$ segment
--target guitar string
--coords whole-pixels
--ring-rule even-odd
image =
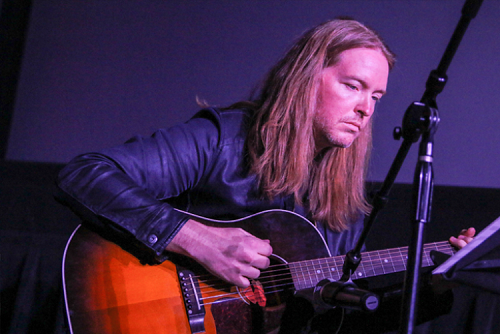
[[[266,270],[259,279],[263,287],[267,286],[266,294],[281,292],[285,290],[277,290],[275,289],[294,285],[290,273],[281,274],[287,277],[278,279],[279,275],[270,275],[270,273],[278,271],[287,271],[287,264],[277,264],[270,267],[279,267],[279,270]],[[424,248],[424,258],[428,258],[429,256],[427,251],[436,250],[440,250],[449,253],[453,253],[452,249],[448,242],[441,242],[439,243],[427,244]],[[364,253],[364,261],[373,262],[371,255],[378,253],[374,256],[381,259],[379,252],[387,253],[383,255],[398,253],[401,256],[405,255],[408,249],[406,248],[392,249],[384,251],[373,251]],[[300,266],[302,270],[304,267],[310,271],[311,264],[315,268],[318,264],[323,265],[333,261],[329,261],[340,257],[330,258],[299,261],[306,263],[311,263],[311,261],[318,261],[317,265],[313,263],[305,266]],[[239,294],[236,290],[236,292],[213,296],[209,296],[201,299],[221,298],[236,295],[234,296],[239,296]],[[309,274],[303,276],[312,282],[311,277],[318,279],[317,270],[314,274],[307,273]],[[203,289],[205,294],[208,294],[207,289],[217,292],[217,289],[212,286],[207,286]],[[405,268],[406,261],[402,259],[395,262],[403,263]],[[278,284],[281,280],[285,280],[285,284]],[[269,278],[271,279],[270,284],[265,280]],[[226,286],[228,286],[228,284],[218,280]],[[332,276],[329,271],[327,276]],[[371,268],[375,268],[372,263]],[[197,277],[201,279],[202,275]],[[385,267],[383,265],[378,267]],[[207,279],[205,283],[209,282]],[[362,268],[365,272],[366,269]],[[320,272],[324,274],[326,272]],[[368,278],[368,275],[364,276]],[[209,275],[204,275],[209,277]],[[269,289],[273,288],[273,290]]]
[[[310,278],[317,275],[317,271],[313,274],[310,273],[310,268],[311,266],[318,270],[317,266],[319,265],[322,267],[329,264],[329,258],[318,260],[316,264],[311,262],[311,260],[300,261],[302,262],[311,263],[307,265],[304,265],[299,262],[295,267],[302,269],[305,269],[307,273],[302,275],[305,278]],[[268,277],[276,279],[278,276],[271,274],[277,271],[282,271],[287,269],[286,265],[282,264],[270,266],[273,267],[278,267],[278,270],[268,270],[264,271],[262,275],[259,279],[259,281],[263,282],[264,278]],[[370,266],[374,272],[381,268],[385,268],[387,265],[382,264],[377,266],[371,265],[364,264],[360,264],[360,269],[355,272],[364,271],[370,270]],[[390,264],[394,267],[400,266],[404,268],[406,264],[406,260],[400,259],[402,260],[393,260]],[[203,280],[203,276],[196,277],[202,282],[212,287],[216,284],[210,282],[210,280]],[[430,260],[427,253],[424,256],[423,262],[428,262],[428,264],[431,264]],[[368,255],[367,262],[372,262]],[[426,247],[433,251],[433,247]],[[213,278],[212,276],[206,275],[204,276],[208,277]],[[219,278],[216,282],[222,282]],[[449,246],[447,248],[441,250],[448,250]],[[385,269],[381,272],[385,273]],[[329,277],[331,274],[329,271]]]
[[[287,288],[285,287],[290,287],[294,284],[293,283],[292,281],[291,283],[289,278],[287,278],[287,282],[285,282],[285,285],[280,285],[282,286],[276,284],[276,280],[274,280],[273,285],[273,290],[272,290],[268,287],[266,292],[264,294],[278,293],[283,291]],[[238,297],[241,295],[237,292],[232,292],[234,293],[230,293],[222,295],[210,296],[203,298],[204,299],[217,299],[214,301],[204,303],[207,305],[214,303],[225,301],[220,299],[220,298],[234,296]],[[283,286],[286,288],[282,290],[278,289],[283,287]],[[258,298],[259,299],[264,302],[265,302],[265,300]],[[264,283],[263,286],[265,285]]]
[[[262,280],[260,280],[265,290],[264,294],[267,295],[278,293],[285,291],[290,288],[294,285],[292,280],[288,277],[284,279],[283,284],[277,284],[279,280],[274,279],[271,286],[267,286],[266,282],[262,282]],[[215,295],[211,295],[200,299],[205,301],[203,304],[208,305],[225,301],[227,301],[220,298],[236,296],[234,297],[240,297],[240,295],[236,290],[235,292]],[[260,298],[257,294],[257,299],[265,303],[265,300]],[[207,300],[213,300],[210,302]],[[214,289],[213,291],[218,292]],[[244,290],[242,293],[245,294]]]
[[[402,253],[398,248],[398,257],[401,259],[394,259],[394,252],[384,252],[381,257],[380,251],[366,252],[360,266],[364,271],[371,269],[375,271],[381,268],[385,268],[388,263],[396,267],[402,266],[406,266],[406,249]],[[328,258],[311,260],[307,260],[291,263],[295,267],[299,267],[302,269],[306,269],[306,271],[310,271],[310,267],[329,265],[338,258],[343,258],[341,257]],[[430,250],[442,250],[451,252],[450,247],[440,248],[441,245],[432,245],[432,247],[427,247],[424,250],[424,256],[423,261],[427,261],[430,265],[430,258],[428,254]],[[277,271],[287,270],[287,264],[279,264],[271,266],[261,274],[264,276]],[[208,275],[194,276],[200,281],[208,285],[213,285],[209,280],[214,278],[213,276],[206,274]],[[334,268],[340,268],[343,266],[335,264]],[[215,277],[216,281],[220,281],[221,280]],[[377,253],[374,257],[372,253]],[[273,268],[278,268],[277,270],[273,270]],[[210,279],[203,279],[206,277]],[[376,264],[374,266],[374,260]],[[308,263],[305,266],[304,263]]]
[[[284,290],[271,290],[270,286],[272,285],[274,287],[293,286],[293,282],[291,277],[289,273],[285,273],[280,275],[285,277],[277,279],[278,275],[268,275],[258,279],[265,288],[266,293],[280,292]],[[238,291],[234,292],[225,293],[221,295],[210,296],[206,298],[219,298],[232,295],[239,295]],[[219,290],[211,286],[206,286],[204,289],[200,288],[204,294],[208,294],[211,292],[205,290],[211,290],[216,292]],[[220,280],[218,281],[227,287],[230,287],[230,285]],[[285,281],[284,284],[279,285],[280,281]],[[282,271],[287,270],[286,268],[283,268]],[[271,279],[266,281],[266,278]],[[241,292],[244,293],[244,290]]]
[[[361,262],[359,269],[354,272],[359,274],[362,270],[365,274],[365,278],[373,275],[366,275],[367,271],[379,272],[380,268],[384,269],[388,264],[392,266],[394,270],[398,271],[406,268],[407,249],[397,249],[398,253],[397,259],[394,261],[394,251],[387,252],[383,254],[386,261],[378,254],[372,258],[373,252],[364,257],[365,261]],[[444,244],[427,246],[424,250],[423,264],[431,265],[433,264],[428,253],[433,250],[439,250],[444,251],[450,254],[453,253],[450,245],[446,246],[447,242],[442,243]],[[306,270],[306,274],[302,276],[310,279],[311,276],[309,267],[313,266],[314,267],[318,265],[329,265],[330,261],[324,262],[320,260],[307,266],[303,266],[297,265]],[[391,261],[387,260],[387,255],[390,255]],[[377,264],[372,261],[375,259]],[[381,272],[385,273],[385,269]]]
[[[340,275],[332,275],[332,273],[324,270],[324,265],[329,263],[323,263],[319,262],[316,264],[312,264],[315,270],[316,270],[314,274],[310,273],[311,269],[311,265],[303,266],[296,266],[301,269],[301,270],[305,268],[307,273],[302,275],[302,280],[298,277],[299,285],[302,284],[307,280],[313,285],[319,281],[318,270],[322,277],[323,278],[332,278],[336,280],[340,279]],[[263,286],[267,284],[266,278],[270,279],[273,286],[276,286],[279,280],[280,280],[278,275],[272,275],[272,273],[276,271],[267,271],[263,273],[259,280]],[[281,264],[277,265],[279,271],[285,270],[285,274],[281,274],[285,280],[290,281],[291,279],[290,275],[287,271],[287,268]],[[354,273],[358,273],[362,271],[365,273],[364,277],[369,277],[374,275],[367,275],[365,271],[370,271],[370,266],[364,265],[358,270]],[[401,266],[399,270],[395,271],[401,271],[406,269],[406,263],[402,261],[396,261],[400,263],[393,265],[394,269],[399,266]],[[426,261],[429,266],[431,262],[426,255],[423,262],[424,266]],[[375,273],[380,266],[377,268],[372,263],[371,270]],[[214,283],[212,286],[208,286],[209,289],[214,289]],[[318,264],[322,267],[317,268]],[[381,272],[385,273],[385,269]],[[381,266],[383,268],[385,266]]]

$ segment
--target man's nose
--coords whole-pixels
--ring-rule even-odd
[[[371,117],[374,111],[375,102],[372,98],[371,96],[365,96],[360,99],[356,110],[363,118],[366,117]]]

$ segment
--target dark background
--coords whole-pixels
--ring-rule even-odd
[[[243,1],[221,0],[134,0],[32,0],[6,158],[14,160],[64,163],[77,154],[119,144],[136,134],[148,135],[156,129],[186,120],[197,110],[196,95],[214,105],[225,105],[247,97],[254,86],[301,33],[322,21],[342,15],[351,16],[375,28],[398,56],[398,62],[389,79],[388,94],[382,100],[377,113],[374,139],[375,145],[371,174],[373,180],[383,180],[399,146],[392,138],[392,129],[401,123],[404,112],[410,103],[421,98],[429,72],[436,68],[459,19],[464,0],[335,0],[261,0]],[[438,102],[442,120],[436,137],[435,166],[437,184],[500,188],[498,148],[500,133],[498,129],[500,55],[500,0],[485,0],[477,16],[472,22],[448,71],[449,81]],[[397,181],[411,183],[416,153],[412,151]]]
[[[221,106],[246,98],[254,86],[297,36],[313,25],[340,15],[352,16],[378,30],[398,56],[398,62],[390,76],[388,90],[377,111],[374,136],[375,145],[369,180],[382,181],[401,143],[392,140],[392,129],[400,124],[405,110],[412,101],[420,99],[429,72],[436,67],[459,19],[463,0],[365,0],[336,1],[310,0],[268,1],[80,0],[3,0],[0,15],[1,96],[0,103],[0,189],[2,333],[60,333],[63,325],[61,278],[60,272],[62,253],[70,233],[79,222],[73,214],[54,200],[54,178],[61,165],[77,154],[119,144],[135,134],[147,135],[156,129],[186,120],[197,110],[195,96]],[[436,188],[432,222],[427,229],[427,241],[440,241],[471,225],[481,229],[500,215],[500,160],[497,153],[500,140],[498,125],[500,55],[500,0],[485,0],[477,18],[473,20],[448,71],[449,83],[437,99],[442,119],[436,138],[434,161]],[[494,333],[499,324],[500,300],[491,293],[464,286],[457,289],[452,312],[417,328],[421,333]],[[367,244],[371,249],[378,249],[407,245],[410,231],[408,222],[412,177],[417,155],[413,147],[397,181],[389,205],[381,216]]]

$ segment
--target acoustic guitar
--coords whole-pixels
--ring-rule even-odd
[[[246,290],[234,287],[211,275],[195,262],[185,257],[175,255],[159,265],[144,265],[137,258],[114,243],[103,238],[81,225],[73,232],[66,246],[63,261],[63,284],[68,324],[71,333],[178,333],[274,333],[278,331],[285,308],[285,301],[297,291],[312,288],[323,279],[339,280],[342,275],[343,256],[331,256],[324,240],[317,229],[306,219],[292,212],[281,210],[269,210],[234,221],[219,221],[193,216],[198,220],[212,226],[239,227],[260,238],[270,240],[274,253],[271,257],[271,264]],[[362,253],[362,263],[353,274],[353,279],[372,277],[406,270],[407,247]],[[433,266],[429,253],[433,250],[452,255],[454,249],[446,242],[425,244],[422,266]]]

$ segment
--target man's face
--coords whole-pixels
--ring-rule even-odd
[[[325,68],[322,72],[319,85],[317,110],[314,119],[314,128],[316,148],[317,152],[323,148],[334,146],[348,148],[368,123],[374,111],[376,102],[383,96],[386,90],[389,70],[388,60],[379,49],[357,48],[343,51],[340,55],[340,59],[335,65]]]

